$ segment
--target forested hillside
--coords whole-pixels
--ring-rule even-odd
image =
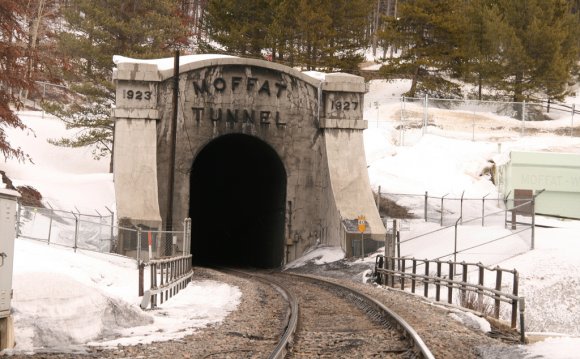
[[[109,110],[114,100],[112,79],[112,56],[117,54],[139,58],[170,57],[178,50],[182,55],[198,53],[220,53],[261,58],[307,70],[340,71],[360,74],[360,65],[371,53],[382,65],[378,75],[388,79],[405,78],[412,80],[407,96],[429,95],[434,97],[487,99],[491,97],[513,100],[562,100],[577,81],[580,41],[580,0],[238,0],[0,0],[0,150],[3,156],[25,159],[24,150],[11,148],[2,128],[23,126],[13,112],[30,99],[42,102],[45,109],[64,120],[70,128],[79,128],[78,136],[72,138],[54,139],[54,143],[65,146],[92,146],[96,158],[112,152],[112,123]],[[52,84],[67,87],[68,97],[46,98],[46,89]],[[476,90],[466,92],[466,83]]]

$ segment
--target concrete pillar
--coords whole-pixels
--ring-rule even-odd
[[[363,105],[366,88],[363,78],[347,74],[326,74],[321,85],[322,93],[322,111],[319,125],[324,131],[325,146],[330,182],[330,203],[334,203],[338,217],[342,222],[338,227],[341,233],[332,237],[337,238],[343,238],[341,245],[348,256],[351,250],[352,240],[360,237],[355,225],[357,217],[363,215],[366,219],[365,238],[371,240],[368,249],[372,251],[382,244],[386,232],[375,203],[369,181],[366,158],[364,150],[363,132],[368,126],[368,122],[363,119]]]
[[[142,226],[156,229],[161,228],[161,219],[158,200],[157,171],[157,134],[156,125],[160,117],[157,107],[157,87],[160,79],[156,65],[145,63],[119,63],[114,71],[113,79],[116,84],[116,105],[112,112],[115,122],[114,145],[114,176],[117,211],[119,225],[126,227]],[[123,255],[136,256],[135,247],[129,245],[129,241],[135,242],[135,232],[119,230],[119,247]]]

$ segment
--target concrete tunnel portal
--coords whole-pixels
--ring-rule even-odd
[[[190,207],[189,214],[192,221],[191,249],[194,264],[242,267],[271,268],[281,267],[283,260],[285,220],[286,187],[287,183],[286,171],[280,158],[273,148],[258,138],[242,134],[229,134],[218,137],[207,144],[199,153],[193,162],[190,180]]]
[[[118,56],[114,58],[113,80],[116,86],[116,103],[111,113],[115,120],[114,179],[117,217],[128,228],[144,227],[161,230],[171,223],[178,232],[187,217],[192,219],[191,245],[158,246],[151,252],[151,258],[164,258],[170,246],[176,255],[191,253],[195,264],[266,268],[275,268],[300,258],[317,244],[339,247],[349,256],[354,256],[353,241],[361,236],[352,225],[362,214],[366,219],[365,249],[384,241],[385,229],[377,210],[369,182],[362,133],[369,125],[363,117],[364,97],[367,87],[363,77],[340,73],[323,74],[308,73],[270,61],[219,55],[188,55],[180,57],[178,69],[171,68],[176,59],[141,60]],[[138,252],[131,233],[118,235],[117,253],[149,260],[148,253]],[[176,87],[178,91],[177,112],[173,101]],[[178,130],[173,134],[174,120]]]

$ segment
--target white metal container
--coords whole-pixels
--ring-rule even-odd
[[[14,258],[14,246],[16,235],[16,222],[17,200],[20,195],[15,191],[4,189],[0,189],[0,318],[8,317],[10,314],[10,310],[12,295],[12,282]]]

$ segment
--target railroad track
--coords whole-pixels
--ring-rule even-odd
[[[397,358],[434,358],[420,337],[404,320],[374,299],[353,289],[318,278],[303,275],[275,272],[256,272],[227,270],[227,272],[240,276],[250,277],[273,287],[284,297],[288,304],[288,310],[283,323],[276,326],[282,329],[277,344],[269,353],[255,353],[251,357],[285,358],[340,357],[347,358],[364,357]]]

